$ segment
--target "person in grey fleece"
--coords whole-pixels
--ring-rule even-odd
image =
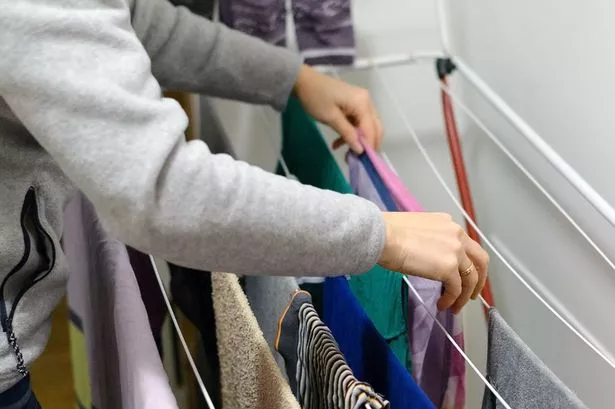
[[[362,150],[354,127],[364,129],[370,143],[377,148],[382,130],[367,91],[315,72],[293,54],[213,23],[165,0],[0,0],[0,321],[5,336],[0,337],[0,393],[19,383],[47,343],[51,312],[65,293],[68,269],[60,247],[63,208],[77,187],[93,202],[108,231],[127,244],[180,265],[203,270],[256,274],[338,275],[363,273],[378,263],[390,269],[443,281],[446,288],[439,307],[460,307],[479,292],[487,272],[487,254],[446,214],[382,213],[367,200],[302,185],[235,160],[226,155],[212,155],[203,141],[184,141],[187,118],[177,102],[161,97],[161,87],[262,104],[283,109],[291,91],[314,118],[332,126],[355,152]]]

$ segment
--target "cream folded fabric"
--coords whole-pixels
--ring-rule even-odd
[[[299,405],[282,375],[239,283],[236,275],[227,273],[212,273],[212,292],[220,366],[221,397],[223,409],[300,409]]]

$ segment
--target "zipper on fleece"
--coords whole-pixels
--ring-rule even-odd
[[[28,373],[13,327],[13,319],[19,303],[27,291],[40,281],[49,275],[55,266],[56,254],[55,246],[51,236],[43,226],[39,215],[38,204],[34,187],[30,187],[26,194],[22,208],[20,220],[24,243],[24,252],[20,260],[7,275],[0,285],[0,322],[2,329],[6,334],[7,340],[17,359],[17,371],[25,377]],[[11,306],[11,310],[7,311],[5,292],[5,288],[10,278],[14,276],[23,269],[27,262],[33,249],[34,243],[34,249],[43,259],[44,268],[36,270],[25,279],[23,286],[19,290]],[[33,243],[30,234],[35,238]]]

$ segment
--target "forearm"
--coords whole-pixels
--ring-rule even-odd
[[[150,56],[154,75],[163,87],[178,90],[203,93],[209,95],[255,103],[268,104],[278,109],[283,108],[295,81],[301,62],[300,57],[285,49],[267,44],[260,40],[227,28],[222,25],[193,14],[183,7],[175,7],[166,0],[131,0],[132,24],[136,33]]]

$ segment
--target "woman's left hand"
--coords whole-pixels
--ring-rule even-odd
[[[323,74],[304,64],[300,70],[297,80],[293,89],[294,94],[299,98],[305,110],[317,120],[333,128],[341,136],[333,144],[334,150],[347,143],[356,154],[363,152],[356,129],[360,128],[363,132],[367,141],[374,149],[379,150],[382,137],[382,126],[368,91]]]

